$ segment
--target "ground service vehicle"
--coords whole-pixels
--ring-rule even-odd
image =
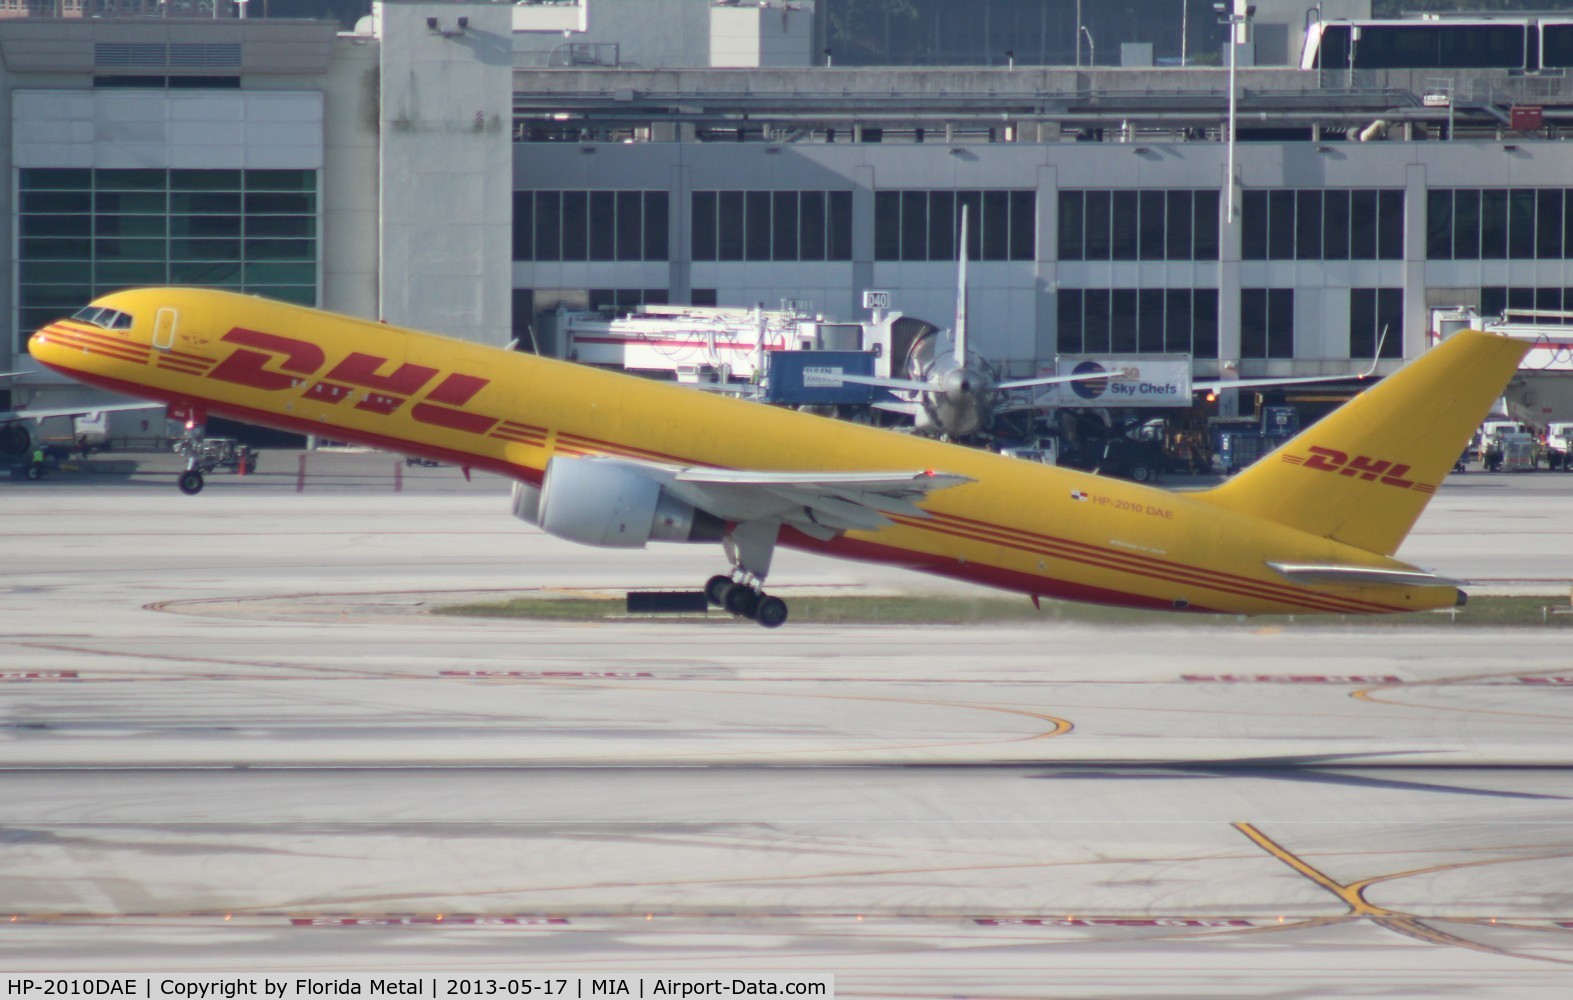
[[[1227,475],[1232,475],[1251,465],[1299,432],[1299,416],[1292,406],[1271,406],[1263,408],[1258,422],[1215,422],[1213,429],[1213,451],[1220,470]]]
[[[1573,435],[1573,422],[1557,422],[1547,425],[1545,436],[1545,452],[1549,469],[1567,472],[1573,470]]]
[[[204,473],[215,471],[226,471],[240,473],[254,472],[256,467],[256,455],[250,446],[229,438],[204,438],[194,457],[197,469]],[[186,455],[193,449],[183,441],[175,444],[175,451]]]

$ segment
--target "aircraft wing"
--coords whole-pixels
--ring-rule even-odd
[[[1074,382],[1104,379],[1119,379],[1122,375],[1122,371],[1098,371],[1100,372],[1058,376],[1048,376],[1036,378],[1003,381],[998,384],[997,388],[1006,391]]]
[[[1198,382],[1192,381],[1192,391],[1212,393],[1228,389],[1233,389],[1333,382],[1337,381],[1364,380],[1374,375],[1380,359],[1382,347],[1388,331],[1385,326],[1376,344],[1371,366],[1362,372],[1341,375],[1254,379],[1244,380],[1218,380]]]
[[[1458,587],[1462,582],[1419,570],[1405,570],[1376,567],[1334,564],[1295,564],[1268,562],[1268,566],[1294,584],[1327,584],[1403,586],[1437,586]]]
[[[759,394],[759,386],[747,383],[714,383],[700,382],[698,383],[677,383],[689,388],[696,389],[700,391],[743,398],[756,398]]]
[[[1371,376],[1371,371],[1340,375],[1232,380],[1192,381],[1192,392],[1216,392],[1231,389],[1235,389],[1358,380],[1363,380]]]
[[[893,472],[769,472],[700,468],[662,469],[669,491],[721,519],[735,523],[776,519],[814,537],[825,539],[847,530],[876,530],[892,524],[887,513],[923,519],[930,516],[915,503],[934,491],[974,481],[968,477],[927,471]]]
[[[927,381],[846,374],[823,374],[816,377],[829,381],[834,380],[838,382],[868,385],[890,389],[921,392],[931,392],[939,389],[934,383]]]
[[[102,405],[97,404],[89,406],[29,408],[12,411],[2,416],[7,420],[40,420],[54,417],[83,415],[106,412],[115,412],[145,409],[164,409],[166,404],[144,401],[131,401],[131,402]]]

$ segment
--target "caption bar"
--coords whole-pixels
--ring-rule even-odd
[[[835,998],[833,974],[766,973],[601,975],[586,973],[548,973],[467,975],[458,973],[391,976],[368,973],[328,974],[238,974],[203,976],[167,975],[97,976],[30,974],[6,974],[0,1000],[49,1000],[86,997],[134,1000],[235,1000],[254,997],[266,1000],[317,1000],[328,997],[420,997],[429,1000],[458,1000],[462,998],[554,997],[567,998],[616,997],[678,999],[727,997],[784,997]]]

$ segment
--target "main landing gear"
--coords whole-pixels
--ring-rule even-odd
[[[780,522],[773,519],[736,524],[723,539],[723,547],[733,566],[732,574],[712,576],[703,589],[709,603],[740,617],[751,619],[768,628],[780,627],[788,618],[788,609],[784,600],[764,594],[763,583],[768,572]]]
[[[777,628],[787,620],[788,610],[786,603],[780,598],[767,595],[759,588],[761,584],[738,581],[727,575],[715,575],[707,581],[704,590],[707,599],[711,605],[720,607],[732,614],[755,621],[767,628]]]

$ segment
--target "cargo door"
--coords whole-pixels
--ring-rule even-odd
[[[152,341],[153,346],[157,349],[167,351],[171,349],[175,338],[178,322],[178,313],[173,307],[162,307],[156,312]]]

